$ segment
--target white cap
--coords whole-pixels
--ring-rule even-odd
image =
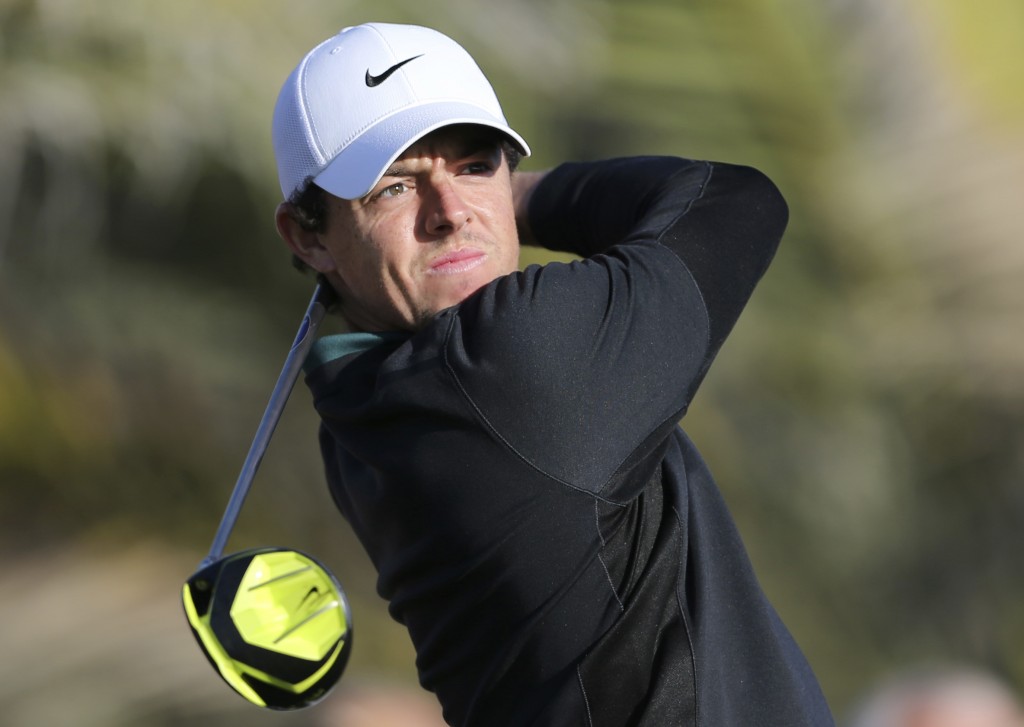
[[[284,83],[274,111],[272,133],[281,190],[286,200],[311,177],[320,186],[341,199],[358,199],[369,192],[392,163],[415,141],[439,127],[464,123],[483,125],[502,131],[525,156],[531,152],[525,141],[508,126],[492,87],[470,55],[454,41],[437,31],[417,26],[373,23],[344,29],[309,52]]]

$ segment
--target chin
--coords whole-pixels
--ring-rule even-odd
[[[445,291],[437,297],[437,311],[459,304],[499,276],[483,274],[463,277],[449,281]]]

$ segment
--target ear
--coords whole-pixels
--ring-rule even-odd
[[[310,267],[320,273],[328,273],[335,270],[337,266],[332,255],[322,244],[320,240],[320,233],[303,228],[296,217],[291,204],[283,201],[276,209],[275,218],[278,233],[292,252]]]

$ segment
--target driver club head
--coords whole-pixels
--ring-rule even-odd
[[[349,605],[337,580],[323,565],[304,553],[283,548],[263,547],[237,552],[204,565],[186,581],[182,591],[184,610],[198,644],[221,677],[239,694],[256,705],[277,710],[290,710],[309,706],[324,698],[341,676],[352,648],[352,626]]]

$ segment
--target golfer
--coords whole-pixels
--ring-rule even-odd
[[[378,569],[378,591],[412,637],[421,684],[437,695],[449,724],[478,726],[827,727],[833,720],[809,666],[758,585],[730,515],[699,453],[677,424],[772,257],[787,222],[787,206],[773,184],[757,170],[724,164],[659,157],[563,164],[545,173],[514,171],[528,144],[507,123],[489,82],[461,46],[431,29],[372,23],[346,29],[309,52],[283,85],[274,113],[273,133],[282,194],[276,226],[298,262],[331,283],[350,331],[318,341],[307,363],[307,381],[322,421],[320,441],[330,491]],[[518,268],[520,242],[577,255],[581,261]]]

